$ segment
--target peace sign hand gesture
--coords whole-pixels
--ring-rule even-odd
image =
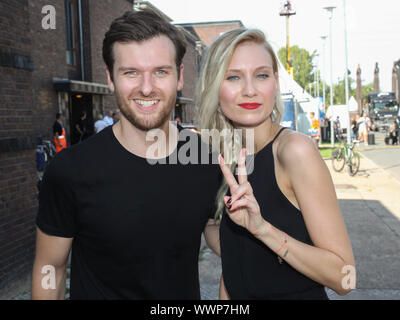
[[[227,196],[224,197],[224,201],[227,208],[226,210],[231,220],[236,223],[236,224],[245,228],[252,234],[256,236],[260,234],[263,226],[266,221],[262,218],[257,200],[254,197],[252,188],[247,179],[247,172],[245,162],[246,149],[242,149],[238,161],[238,183],[232,173],[224,161],[223,157],[219,154],[219,163],[221,170],[230,189],[231,197]]]

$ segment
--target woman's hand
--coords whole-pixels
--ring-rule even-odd
[[[224,197],[224,201],[227,208],[227,212],[231,220],[236,223],[236,224],[245,228],[256,237],[267,230],[266,225],[266,221],[262,218],[257,200],[254,197],[252,188],[247,179],[247,172],[245,164],[245,158],[246,150],[242,148],[238,161],[238,183],[232,173],[225,163],[223,157],[219,155],[219,165],[230,189],[231,197],[227,196]]]

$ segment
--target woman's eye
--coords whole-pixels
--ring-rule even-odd
[[[269,75],[267,74],[260,74],[256,76],[259,78],[264,79],[265,79],[269,77]]]
[[[239,78],[239,76],[231,76],[227,77],[227,80],[231,81],[236,80],[240,79]]]

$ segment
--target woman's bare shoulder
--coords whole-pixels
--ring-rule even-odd
[[[283,164],[288,164],[297,163],[303,159],[308,160],[314,155],[319,155],[319,151],[310,137],[298,132],[291,130],[285,129],[276,141],[277,145],[276,148],[278,160]]]

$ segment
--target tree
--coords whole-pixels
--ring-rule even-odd
[[[295,46],[290,47],[291,63],[293,67],[294,80],[302,87],[307,90],[308,83],[312,83],[314,79],[313,74],[312,60],[313,60],[316,52],[315,51],[311,54],[306,50],[295,45]],[[286,66],[286,47],[281,47],[278,52],[278,56],[283,66]]]

